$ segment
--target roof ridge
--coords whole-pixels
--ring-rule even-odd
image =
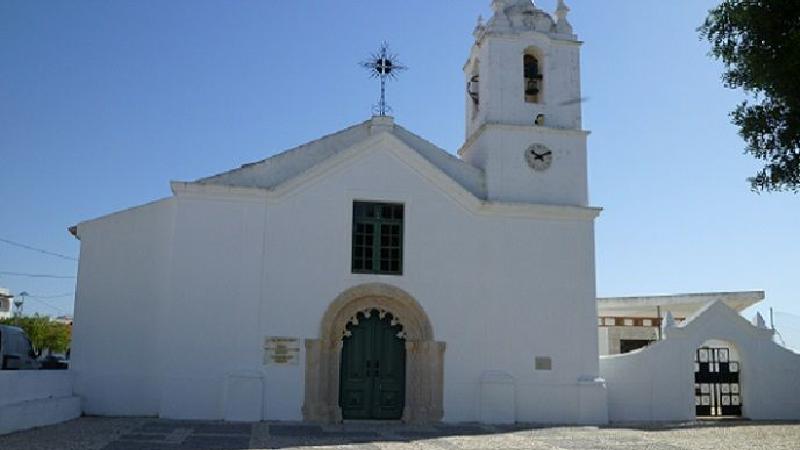
[[[395,128],[402,132],[404,132],[411,136],[424,142],[434,147],[438,150],[444,155],[454,162],[459,163],[479,174],[483,172],[482,170],[470,164],[443,148],[419,135],[398,124],[395,124]]]
[[[310,170],[315,166],[371,136],[383,133],[387,133],[409,148],[438,170],[478,198],[486,198],[486,184],[484,172],[422,137],[395,123],[391,118],[387,121],[379,117],[373,117],[369,119],[336,132],[328,134],[290,149],[282,151],[262,160],[243,164],[237,168],[198,179],[193,183],[202,184],[219,184],[235,186],[260,187],[273,188]]]
[[[276,153],[261,160],[242,164],[238,167],[206,177],[202,177],[196,180],[200,184],[218,177],[231,174],[241,170],[253,167],[265,163],[282,159],[303,149],[327,139],[343,134],[363,126],[371,122],[371,118],[367,120],[347,127],[338,131],[326,134],[318,138]]]

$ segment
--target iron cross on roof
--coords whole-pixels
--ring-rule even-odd
[[[408,69],[399,62],[396,54],[391,52],[388,43],[384,41],[377,52],[373,53],[368,59],[359,64],[363,67],[368,70],[371,78],[377,78],[380,80],[381,92],[378,104],[373,106],[373,114],[381,116],[386,116],[391,109],[386,102],[386,80],[397,80],[397,74]]]

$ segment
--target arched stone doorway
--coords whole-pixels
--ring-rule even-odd
[[[361,313],[376,311],[380,314],[391,314],[394,321],[402,326],[405,343],[406,362],[405,367],[405,396],[402,420],[408,423],[422,423],[440,421],[443,415],[443,360],[445,343],[434,341],[433,329],[427,316],[416,300],[403,290],[386,284],[373,283],[356,286],[341,293],[330,305],[322,318],[319,339],[306,339],[305,401],[302,409],[304,420],[325,423],[340,422],[343,417],[339,402],[341,359],[343,340],[349,324]]]
[[[339,402],[344,420],[400,420],[405,406],[405,365],[406,361],[405,338],[401,323],[393,317],[392,313],[374,309],[361,312],[347,325],[342,348],[340,367],[340,385]]]

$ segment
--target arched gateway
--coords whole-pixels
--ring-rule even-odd
[[[741,417],[743,404],[742,397],[740,375],[742,370],[739,353],[735,345],[731,342],[722,340],[711,339],[706,341],[695,350],[694,362],[695,406],[696,417]]]
[[[399,418],[408,423],[438,422],[443,416],[442,399],[444,342],[434,342],[433,329],[427,316],[419,304],[405,291],[390,285],[375,283],[356,286],[341,293],[330,305],[322,318],[319,339],[306,340],[305,402],[302,409],[304,420],[325,423],[340,422],[343,418],[386,419]],[[366,372],[354,372],[353,364],[363,364],[364,371],[369,360],[369,381]],[[374,380],[385,378],[389,386],[383,391]],[[373,343],[377,346],[389,347],[388,353],[370,348]],[[347,352],[343,355],[345,339],[351,340],[355,337],[356,341],[347,342]],[[399,364],[404,365],[404,377],[398,373]],[[352,366],[342,367],[343,357]],[[379,361],[385,361],[382,373]],[[399,416],[394,408],[402,409]],[[347,411],[343,416],[342,403]]]

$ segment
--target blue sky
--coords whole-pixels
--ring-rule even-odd
[[[368,118],[378,89],[357,64],[386,38],[410,69],[389,90],[397,122],[454,153],[463,140],[463,65],[471,43],[471,33],[478,14],[489,15],[489,1],[371,0],[345,1],[51,1],[3,0],[0,9],[0,237],[77,257],[80,245],[65,230],[71,224],[170,195],[169,180],[191,180],[254,161]],[[606,209],[597,223],[597,285],[600,296],[723,290],[766,289],[768,299],[756,308],[766,314],[770,305],[790,317],[800,316],[797,292],[797,227],[800,222],[800,196],[788,193],[754,195],[745,180],[757,169],[727,116],[743,95],[720,86],[721,65],[707,57],[708,46],[695,33],[714,0],[572,0],[570,19],[584,44],[582,64],[585,127],[593,132],[589,141],[591,203]],[[0,271],[75,275],[76,263],[0,244]],[[74,279],[39,279],[0,275],[0,286],[42,297],[74,292]],[[30,299],[25,311],[53,314],[72,311],[72,296]],[[552,12],[556,0],[540,0],[536,5]]]

